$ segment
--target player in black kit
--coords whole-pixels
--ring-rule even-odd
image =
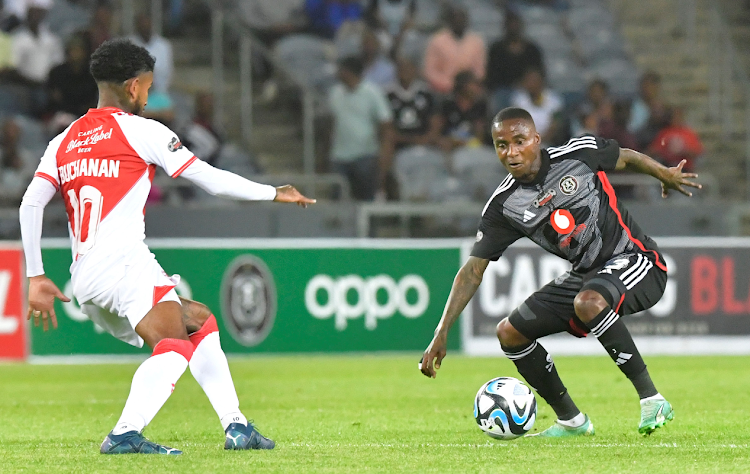
[[[581,338],[592,332],[635,388],[641,401],[640,433],[649,434],[673,418],[672,406],[656,390],[643,360],[621,317],[648,309],[661,298],[666,284],[667,269],[656,243],[645,235],[620,204],[606,175],[606,171],[625,170],[648,174],[662,181],[663,197],[672,189],[691,196],[684,186],[702,187],[688,179],[698,175],[682,172],[684,161],[674,168],[667,168],[645,155],[619,146],[615,141],[589,136],[574,138],[561,147],[540,149],[540,137],[528,112],[518,108],[506,108],[495,116],[492,126],[492,137],[499,159],[509,173],[484,206],[472,255],[457,274],[442,317],[420,363],[422,374],[434,378],[446,351],[447,333],[477,289],[490,260],[497,260],[511,243],[525,236],[546,250],[571,262],[572,270],[541,288],[498,324],[497,335],[503,350],[525,379],[554,410],[558,418],[555,424],[537,435],[547,437],[594,435],[593,423],[576,406],[559,377],[551,357],[536,339],[565,331]]]

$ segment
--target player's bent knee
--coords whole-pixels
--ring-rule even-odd
[[[529,343],[531,341],[521,334],[510,322],[508,318],[504,318],[497,326],[496,333],[501,345],[507,347],[515,347]]]
[[[585,323],[591,321],[600,313],[609,306],[603,296],[596,291],[592,290],[584,290],[577,294],[574,300],[574,308],[577,316]]]
[[[136,325],[135,330],[138,335],[142,338],[147,345],[153,348],[163,339],[172,339],[189,340],[187,332],[183,323],[181,307],[178,303],[171,301],[159,303],[151,309],[143,319]]]

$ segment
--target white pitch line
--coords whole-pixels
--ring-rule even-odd
[[[522,445],[502,442],[482,444],[460,443],[418,443],[414,444],[402,443],[287,443],[280,442],[279,447],[306,448],[424,448],[428,447],[447,448],[519,448],[528,444]],[[554,444],[544,443],[543,447],[584,448],[649,448],[694,449],[714,449],[718,448],[737,449],[749,449],[750,445],[724,444],[708,445],[668,443],[651,444],[645,443],[602,443],[580,444],[573,445],[569,444]]]

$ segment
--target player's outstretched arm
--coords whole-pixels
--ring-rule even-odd
[[[682,169],[687,160],[682,160],[677,166],[668,168],[646,155],[630,149],[624,148],[620,148],[620,154],[615,169],[637,172],[650,175],[660,180],[662,184],[662,196],[667,197],[669,190],[675,190],[687,196],[692,196],[692,192],[685,189],[685,186],[701,189],[702,185],[688,179],[699,177],[694,173],[683,173]]]
[[[435,331],[433,339],[424,353],[419,365],[419,369],[424,375],[432,378],[436,378],[436,369],[440,368],[441,363],[446,354],[447,337],[449,330],[475,293],[481,283],[484,273],[490,261],[471,256],[456,275],[441,319]]]
[[[44,275],[41,252],[41,243],[42,225],[44,209],[56,192],[56,188],[48,181],[39,177],[34,177],[25,194],[19,210],[22,239],[26,263],[27,274],[29,281],[28,320],[33,316],[35,326],[39,326],[39,320],[42,319],[44,332],[49,329],[50,319],[54,328],[58,328],[54,307],[55,297],[65,302],[70,301],[49,278]]]
[[[278,187],[257,183],[230,172],[216,168],[201,160],[197,159],[186,168],[180,176],[189,180],[203,189],[210,194],[231,199],[257,201],[271,201],[291,203],[296,203],[303,207],[316,202],[316,200],[305,197],[292,186],[288,185]]]

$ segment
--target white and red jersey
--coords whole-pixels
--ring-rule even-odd
[[[85,300],[114,285],[124,274],[128,265],[128,254],[145,250],[145,204],[150,191],[156,165],[160,166],[173,178],[178,176],[197,159],[180,141],[176,134],[160,123],[110,107],[91,110],[50,142],[35,175],[51,182],[62,194],[68,215],[73,257],[71,269],[75,293],[79,300]]]

